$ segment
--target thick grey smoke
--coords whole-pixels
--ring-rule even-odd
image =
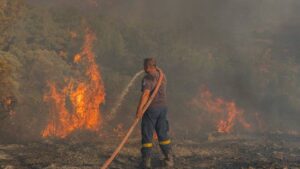
[[[277,97],[282,97],[279,95],[274,95],[272,99],[271,93],[277,88],[269,89],[264,99],[260,94],[261,91],[257,89],[255,73],[252,72],[253,66],[260,65],[260,62],[268,64],[269,60],[265,58],[271,57],[271,60],[283,60],[290,56],[295,57],[294,61],[297,61],[297,44],[299,44],[299,34],[296,29],[300,27],[300,11],[298,10],[300,6],[300,2],[296,0],[288,0],[284,1],[280,0],[254,0],[250,1],[242,0],[229,0],[225,1],[213,0],[154,0],[150,1],[144,0],[134,0],[126,1],[114,0],[110,1],[100,0],[96,1],[98,5],[95,5],[88,0],[84,7],[84,2],[70,1],[66,0],[62,1],[30,1],[34,4],[39,3],[46,5],[50,4],[60,6],[60,8],[71,6],[75,8],[92,8],[90,15],[98,15],[98,13],[131,24],[143,25],[153,31],[159,32],[162,35],[170,36],[164,43],[168,43],[168,46],[163,48],[169,47],[172,42],[173,49],[161,49],[157,47],[148,51],[137,51],[141,58],[150,53],[154,53],[158,55],[160,63],[166,70],[170,76],[170,104],[175,116],[180,116],[183,111],[189,111],[183,108],[186,100],[190,99],[199,86],[205,84],[211,87],[216,93],[220,95],[236,101],[247,109],[267,114],[265,118],[270,119],[278,114],[272,112],[277,112],[279,107],[283,110],[288,108]],[[203,64],[192,64],[195,60],[194,58],[203,58],[198,61],[204,61],[208,55],[223,61],[226,64],[231,64],[232,72],[223,74],[226,65],[215,67],[214,73],[210,72],[200,72],[203,68],[195,68],[191,70],[186,70],[186,65],[193,67],[203,66]],[[270,85],[276,83],[276,79],[271,79]],[[282,104],[282,106],[273,106],[274,104]],[[188,74],[192,74],[188,78],[184,77]],[[182,95],[177,95],[177,93],[187,93]],[[197,73],[188,71],[200,71]],[[185,50],[186,46],[191,49]],[[169,65],[174,63],[176,66]],[[178,102],[183,104],[179,106]],[[285,53],[282,51],[290,51]]]
[[[47,90],[45,82],[52,79],[63,79],[63,75],[77,74],[73,72],[72,56],[80,50],[85,27],[89,27],[95,32],[97,39],[93,49],[96,55],[96,59],[102,72],[107,96],[103,111],[111,110],[114,103],[120,96],[120,90],[124,88],[135,73],[142,68],[142,59],[153,55],[157,58],[159,66],[164,69],[168,79],[169,113],[171,117],[171,125],[175,132],[189,132],[210,131],[214,128],[213,124],[202,124],[204,116],[207,112],[202,108],[190,106],[191,100],[195,99],[201,87],[205,86],[210,89],[215,96],[223,98],[228,101],[235,101],[238,106],[245,110],[245,119],[256,124],[255,113],[259,114],[261,119],[268,130],[299,130],[300,92],[300,53],[298,49],[300,44],[300,1],[296,0],[189,0],[53,0],[23,0],[26,5],[23,16],[13,27],[9,43],[2,48],[16,56],[22,63],[24,68],[22,77],[23,82],[28,77],[33,84],[26,81],[26,85],[20,85],[23,93],[19,109],[24,111],[21,117],[22,124],[26,124],[36,117],[35,122],[27,128],[36,136],[43,127],[47,116],[47,111],[42,100],[43,95]],[[125,124],[133,117],[139,93],[139,82],[129,92],[120,108],[121,113],[116,112],[117,121],[126,116]],[[68,36],[71,30],[77,33],[75,40]],[[29,96],[25,91],[32,92],[34,96]],[[48,71],[54,65],[58,67]]]

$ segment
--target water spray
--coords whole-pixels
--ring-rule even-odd
[[[114,118],[117,111],[122,104],[123,101],[125,97],[128,93],[130,88],[134,83],[140,75],[144,73],[144,70],[140,70],[142,71],[137,72],[133,77],[128,84],[123,90],[120,96],[117,100],[115,104],[110,112],[111,113],[107,116],[107,120],[112,120]]]

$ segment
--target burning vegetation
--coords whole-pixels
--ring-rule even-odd
[[[100,106],[104,103],[105,95],[104,86],[98,66],[95,61],[95,57],[92,49],[95,36],[88,28],[86,32],[84,44],[80,53],[74,56],[74,63],[79,64],[83,64],[85,68],[85,76],[79,79],[69,78],[65,79],[66,83],[67,84],[60,89],[53,81],[48,83],[50,90],[44,97],[45,101],[49,103],[51,108],[50,107],[49,121],[46,128],[42,132],[43,137],[55,136],[56,137],[64,138],[74,131],[77,130],[84,129],[94,131],[99,131],[102,119],[100,111]],[[71,104],[67,105],[68,100]]]
[[[221,133],[228,133],[232,132],[232,131],[237,124],[239,124],[245,129],[250,129],[251,125],[245,120],[244,114],[244,110],[237,107],[235,102],[233,101],[227,101],[219,97],[215,98],[211,92],[207,87],[203,87],[195,98],[192,99],[191,104],[193,106],[199,107],[200,108],[206,112],[209,113],[213,114],[214,119],[216,120],[215,124],[216,128],[217,131]]]

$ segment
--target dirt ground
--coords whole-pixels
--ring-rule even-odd
[[[173,146],[175,157],[175,169],[182,169],[239,169],[300,169],[300,136],[280,133],[264,134],[231,135],[210,134],[204,137],[194,138],[173,138]],[[87,141],[81,142],[69,140],[45,140],[21,144],[5,144],[0,145],[0,167],[4,169],[98,169],[113,151],[120,139],[113,140],[107,138],[100,141]],[[139,137],[131,138],[120,154],[110,167],[112,169],[137,169],[140,161],[140,149]],[[162,157],[159,150],[158,145],[156,145],[153,151],[153,168],[162,169],[161,162]]]

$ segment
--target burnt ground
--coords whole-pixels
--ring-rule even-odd
[[[174,138],[173,144],[175,155],[175,169],[194,169],[203,168],[226,169],[278,169],[296,169],[300,168],[300,136],[280,133],[269,134],[227,135],[210,134],[206,137],[189,139],[178,138]],[[21,144],[4,144],[0,145],[0,167],[6,169],[93,169],[100,168],[100,166],[107,158],[116,146],[120,139],[113,140],[107,138],[100,141],[82,142],[67,140],[69,141],[46,140]],[[130,139],[128,143],[117,158],[111,165],[110,169],[137,169],[140,161],[139,146],[140,148],[139,138],[135,137]],[[153,153],[153,162],[154,168],[161,169],[160,160],[161,158],[157,144]]]

